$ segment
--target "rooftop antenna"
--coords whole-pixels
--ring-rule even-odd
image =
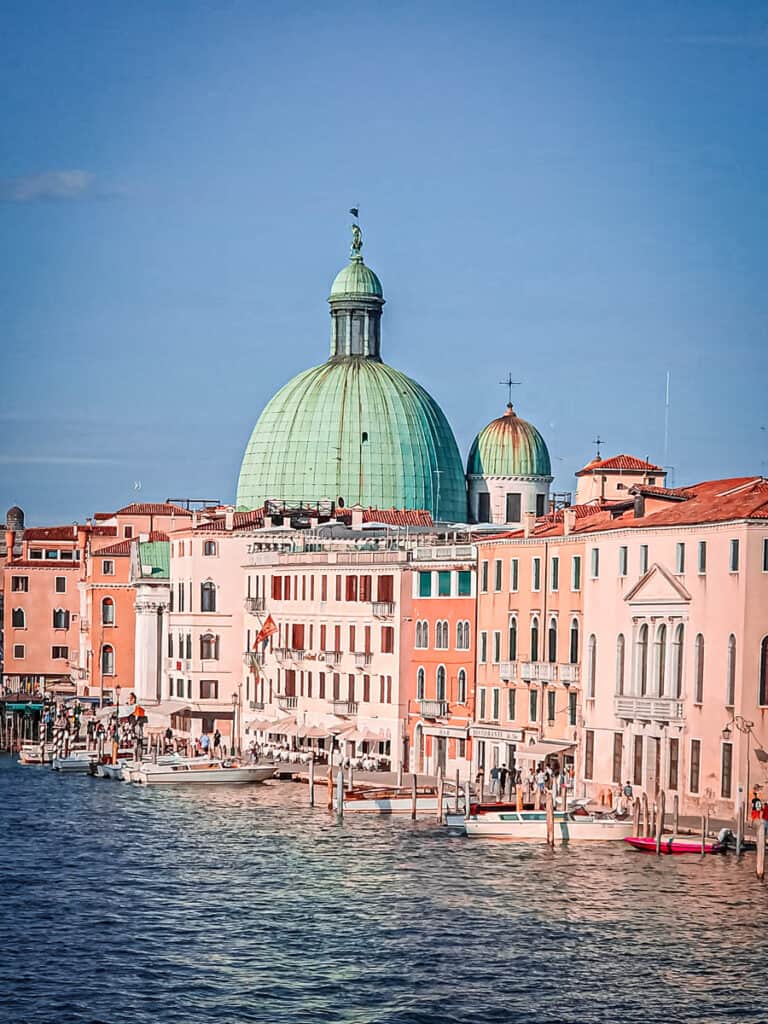
[[[522,384],[522,382],[513,380],[512,377],[511,372],[508,372],[507,378],[498,383],[502,386],[508,387],[508,405],[512,406],[512,387],[518,385]]]
[[[669,432],[670,410],[670,379],[671,375],[668,369],[666,373],[665,398],[664,433],[663,456],[663,463],[665,468],[669,468]]]

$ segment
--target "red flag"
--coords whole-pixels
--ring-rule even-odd
[[[278,628],[270,613],[254,640],[254,649],[255,651],[260,643],[266,644],[270,636],[278,632]]]

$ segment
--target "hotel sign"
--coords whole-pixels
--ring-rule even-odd
[[[523,731],[499,728],[495,728],[480,726],[473,726],[470,731],[473,737],[479,739],[500,740],[508,742],[523,742]]]
[[[423,731],[425,736],[448,738],[454,738],[465,739],[467,736],[467,727],[425,727]]]

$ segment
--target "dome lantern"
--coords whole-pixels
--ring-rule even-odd
[[[380,321],[384,302],[382,285],[376,274],[364,263],[362,255],[362,234],[358,225],[353,223],[350,262],[335,276],[328,301],[331,308],[332,328],[330,358],[340,358],[355,356],[380,360]]]

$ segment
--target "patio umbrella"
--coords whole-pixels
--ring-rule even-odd
[[[318,726],[311,726],[309,727],[300,727],[298,731],[298,735],[307,738],[325,738],[330,734],[328,729]]]

